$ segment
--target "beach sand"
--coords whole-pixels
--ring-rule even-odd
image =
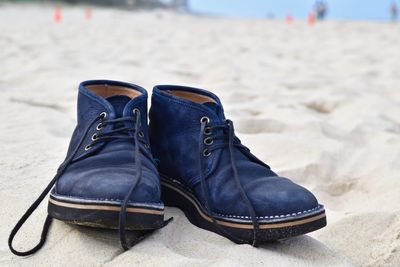
[[[206,266],[400,266],[400,25],[378,22],[329,21],[309,27],[305,22],[295,21],[294,25],[286,25],[283,21],[206,17],[160,11],[129,12],[121,10],[94,8],[91,21],[85,20],[83,7],[62,7],[62,23],[53,23],[54,6],[0,5],[0,152],[0,191],[2,199],[0,237],[0,265],[32,266],[37,265]],[[140,84],[150,91],[154,84],[182,84],[206,88],[219,95],[225,106],[227,117],[233,120],[242,142],[280,174],[288,177],[312,190],[327,209],[328,227],[310,234],[254,248],[248,245],[237,245],[222,237],[191,225],[180,210],[167,208],[167,217],[174,216],[174,221],[125,253],[120,247],[117,234],[69,225],[59,221],[53,223],[46,245],[34,257],[22,258],[14,256],[7,248],[8,234],[17,221],[48,183],[63,160],[76,120],[77,85],[84,80],[99,78],[120,80]],[[15,243],[19,249],[28,248],[37,242],[46,213],[46,203],[43,203],[17,236]]]

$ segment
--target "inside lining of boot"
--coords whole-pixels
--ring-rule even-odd
[[[86,88],[91,91],[104,98],[105,98],[116,95],[124,95],[129,97],[133,99],[134,98],[140,95],[142,93],[131,88],[121,86],[104,84],[96,84],[94,85],[87,85]]]
[[[203,95],[196,93],[186,91],[176,90],[167,90],[167,92],[175,96],[183,98],[201,104],[209,102],[216,103],[216,102],[213,98]]]

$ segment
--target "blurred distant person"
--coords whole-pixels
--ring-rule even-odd
[[[396,2],[392,2],[391,7],[390,5],[391,17],[392,21],[396,21],[397,20],[398,10]]]
[[[176,9],[184,11],[188,11],[189,9],[188,4],[188,0],[173,0],[172,2],[171,0],[172,7],[176,8]]]
[[[315,11],[318,20],[324,20],[326,16],[327,12],[327,4],[323,1],[317,1],[315,4]]]

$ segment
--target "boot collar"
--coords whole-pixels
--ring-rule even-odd
[[[133,84],[107,80],[90,80],[81,83],[79,86],[79,94],[83,95],[83,98],[78,97],[78,127],[81,131],[87,127],[89,123],[97,117],[104,111],[107,115],[107,119],[115,119],[117,115],[113,106],[107,99],[108,95],[104,93],[89,87],[93,85],[97,85],[102,86],[106,85],[122,87],[121,88],[126,91],[120,94],[130,93],[125,90],[132,91],[131,97],[135,96],[125,105],[122,116],[131,117],[134,109],[137,108],[141,111],[141,117],[142,129],[147,137],[147,93],[145,89],[139,86]],[[89,150],[85,150],[85,145],[91,142],[91,137],[96,131],[96,124],[89,131],[88,135],[86,136],[82,146],[77,153],[73,161],[75,161],[87,156],[96,152],[106,144],[104,143],[99,143],[95,145]],[[104,130],[111,130],[111,125],[104,127]],[[81,106],[82,111],[79,111]]]
[[[214,94],[208,91],[198,88],[184,86],[172,85],[158,85],[153,88],[153,94],[162,96],[170,100],[175,102],[200,111],[204,112],[204,115],[208,116],[212,122],[221,123],[225,121],[224,111],[220,99]],[[207,104],[201,103],[202,99],[206,102],[212,102],[216,104],[217,109],[215,110]],[[198,98],[195,102],[181,96],[186,93],[190,96]],[[177,92],[175,94],[171,92]]]
[[[147,101],[147,91],[143,88],[137,85],[133,84],[116,81],[108,80],[90,80],[82,82],[79,86],[79,92],[85,95],[91,99],[104,107],[110,118],[116,118],[116,113],[113,106],[106,100],[107,97],[102,96],[89,89],[88,87],[97,85],[106,86],[110,85],[111,86],[115,86],[122,87],[126,90],[132,90],[132,95],[139,93],[132,100],[127,103],[125,107],[123,112],[123,116],[131,116],[133,109],[137,106],[143,101]],[[143,114],[147,113],[142,111]]]

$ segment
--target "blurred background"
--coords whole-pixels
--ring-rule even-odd
[[[143,266],[209,266],[256,266],[267,262],[275,266],[400,266],[400,25],[397,21],[400,1],[380,0],[338,0],[324,1],[302,0],[168,0],[22,1],[0,1],[0,131],[0,194],[8,202],[0,211],[4,227],[0,227],[0,265],[61,265],[67,262],[71,265],[125,265],[133,263]],[[288,177],[310,189],[327,208],[328,227],[309,235],[264,246],[258,249],[235,245],[209,232],[203,231],[190,224],[179,210],[168,209],[167,217],[174,216],[175,221],[125,254],[120,252],[117,240],[90,232],[84,232],[59,222],[53,224],[49,242],[41,252],[23,262],[14,258],[8,250],[6,240],[11,227],[48,182],[64,158],[72,132],[76,124],[76,100],[78,83],[91,79],[111,79],[137,83],[150,91],[155,84],[179,84],[205,88],[212,91],[222,99],[227,117],[234,121],[237,134],[244,144],[282,176]],[[34,242],[47,209],[42,205],[19,242]]]
[[[379,20],[395,19],[397,16],[397,2],[393,0],[378,1],[372,0],[344,0],[326,1],[304,0],[300,1],[284,0],[278,2],[270,0],[252,0],[248,1],[236,0],[136,0],[68,0],[62,1],[40,0],[17,0],[11,1],[1,0],[0,2],[30,3],[34,2],[43,3],[59,3],[63,2],[71,4],[84,4],[110,6],[135,9],[136,8],[162,8],[175,9],[189,11],[196,13],[230,16],[261,18],[267,17],[272,18],[282,18],[289,15],[299,18],[305,18],[309,16],[310,12],[317,13],[321,16],[327,15],[329,9],[329,17],[335,19]]]

